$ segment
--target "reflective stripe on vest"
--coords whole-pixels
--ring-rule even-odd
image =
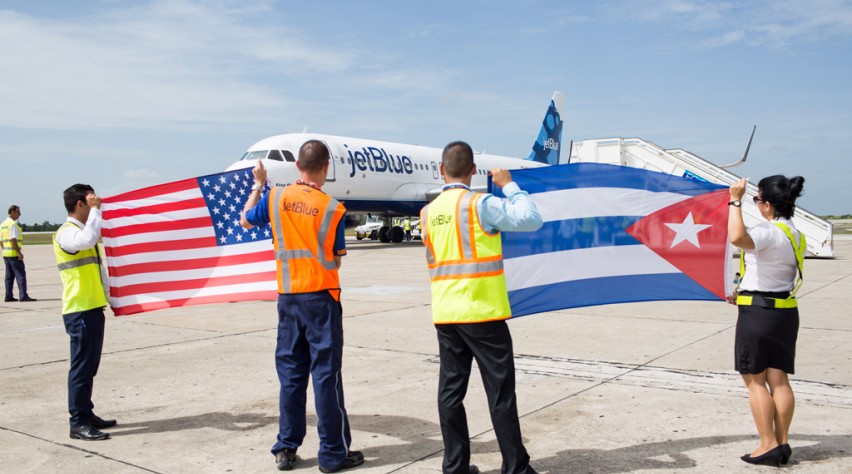
[[[279,293],[299,293],[339,289],[339,278],[333,250],[337,228],[345,212],[345,208],[337,200],[314,188],[302,185],[292,185],[272,188],[268,199],[273,231]]]
[[[63,305],[62,314],[76,313],[106,306],[107,302],[101,275],[101,259],[97,246],[71,254],[64,251],[58,243],[58,236],[66,229],[77,226],[71,222],[65,222],[54,235],[53,242],[54,253],[63,285],[62,301]]]
[[[2,243],[3,257],[18,257],[19,255],[17,251],[12,245],[12,240],[10,236],[13,226],[17,227],[18,232],[17,243],[19,249],[23,248],[23,232],[20,224],[10,217],[0,224],[0,236],[2,236]]]
[[[472,323],[506,319],[511,316],[503,268],[501,239],[499,234],[487,234],[482,227],[476,209],[476,204],[482,195],[463,189],[457,188],[446,190],[420,212],[422,227],[425,231],[424,240],[432,292],[432,311],[434,324],[459,323]]]
[[[791,244],[796,258],[798,271],[797,278],[789,297],[785,298],[777,298],[763,297],[759,295],[738,295],[735,303],[739,306],[758,306],[768,308],[793,308],[797,307],[797,301],[795,296],[800,287],[803,282],[803,260],[806,247],[806,238],[804,234],[799,231],[799,240],[798,244],[790,228],[785,224],[778,222],[774,222],[774,225],[784,232]],[[744,252],[740,251],[740,279],[735,289],[737,289],[742,280],[746,270],[744,256]]]

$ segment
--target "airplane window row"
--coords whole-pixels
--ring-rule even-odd
[[[259,150],[255,151],[247,152],[241,157],[241,160],[255,160],[265,158],[277,161],[282,161],[295,162],[296,160],[293,154],[287,150]]]
[[[429,170],[429,166],[425,164],[413,163],[414,170],[415,169],[423,170],[427,171]],[[351,158],[341,156],[340,159],[340,163],[343,164],[351,164]]]

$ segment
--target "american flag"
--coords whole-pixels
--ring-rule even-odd
[[[117,316],[166,308],[200,304],[254,300],[273,300],[277,298],[277,284],[271,230],[269,226],[244,229],[240,226],[240,214],[248,198],[253,180],[250,169],[243,169],[158,185],[105,198],[101,207],[104,221],[102,233],[110,280],[110,305]]]

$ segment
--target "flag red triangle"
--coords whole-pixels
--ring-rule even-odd
[[[696,196],[659,210],[638,221],[626,229],[628,233],[696,282],[721,299],[725,299],[725,286],[726,282],[725,263],[728,241],[727,233],[729,189],[723,189]]]

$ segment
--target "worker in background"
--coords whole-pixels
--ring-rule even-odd
[[[2,238],[3,255],[5,266],[5,302],[19,301],[13,295],[14,282],[17,281],[20,301],[26,302],[37,301],[30,297],[27,292],[27,282],[24,255],[22,251],[23,241],[23,232],[18,220],[21,215],[20,207],[16,205],[10,205],[8,212],[8,218],[0,224],[0,234]]]
[[[116,426],[115,419],[105,420],[94,414],[92,400],[93,382],[98,370],[103,346],[105,318],[104,309],[108,303],[106,292],[108,288],[98,244],[101,234],[102,219],[100,208],[101,199],[90,185],[75,184],[64,191],[64,201],[68,216],[66,221],[56,232],[53,243],[54,252],[63,285],[62,312],[66,331],[70,338],[70,368],[68,378],[68,398],[70,418],[70,438],[88,441],[109,439],[109,434],[100,430]]]
[[[361,465],[365,461],[362,452],[350,450],[351,438],[348,415],[345,408],[342,378],[343,330],[338,269],[346,252],[345,237],[344,206],[321,190],[327,175],[330,157],[328,149],[321,141],[309,140],[301,146],[296,164],[301,176],[294,185],[275,187],[261,197],[268,174],[260,159],[252,171],[255,182],[242,214],[241,225],[245,229],[272,224],[278,284],[278,326],[276,356],[276,367],[280,383],[280,413],[278,438],[271,450],[279,470],[292,470],[297,460],[296,453],[306,434],[306,393],[309,375],[313,382],[318,434],[320,439],[318,457],[319,471],[329,473]]]
[[[405,217],[404,221],[403,222],[403,228],[405,232],[405,240],[410,242],[411,238],[411,225],[409,217]]]
[[[501,231],[533,231],[541,227],[542,220],[532,200],[512,180],[508,170],[495,168],[490,171],[493,183],[501,189],[508,199],[500,199],[492,195],[471,192],[470,183],[476,171],[471,146],[458,140],[444,147],[440,169],[446,183],[441,194],[420,212],[431,285],[433,318],[439,344],[440,368],[438,395],[438,410],[444,445],[443,473],[448,474],[474,474],[480,471],[470,463],[470,439],[463,401],[466,393],[473,359],[477,361],[487,396],[492,423],[502,456],[501,474],[532,474],[536,472],[529,464],[530,458],[523,444],[517,410],[512,339],[505,320],[511,317],[502,259]]]

